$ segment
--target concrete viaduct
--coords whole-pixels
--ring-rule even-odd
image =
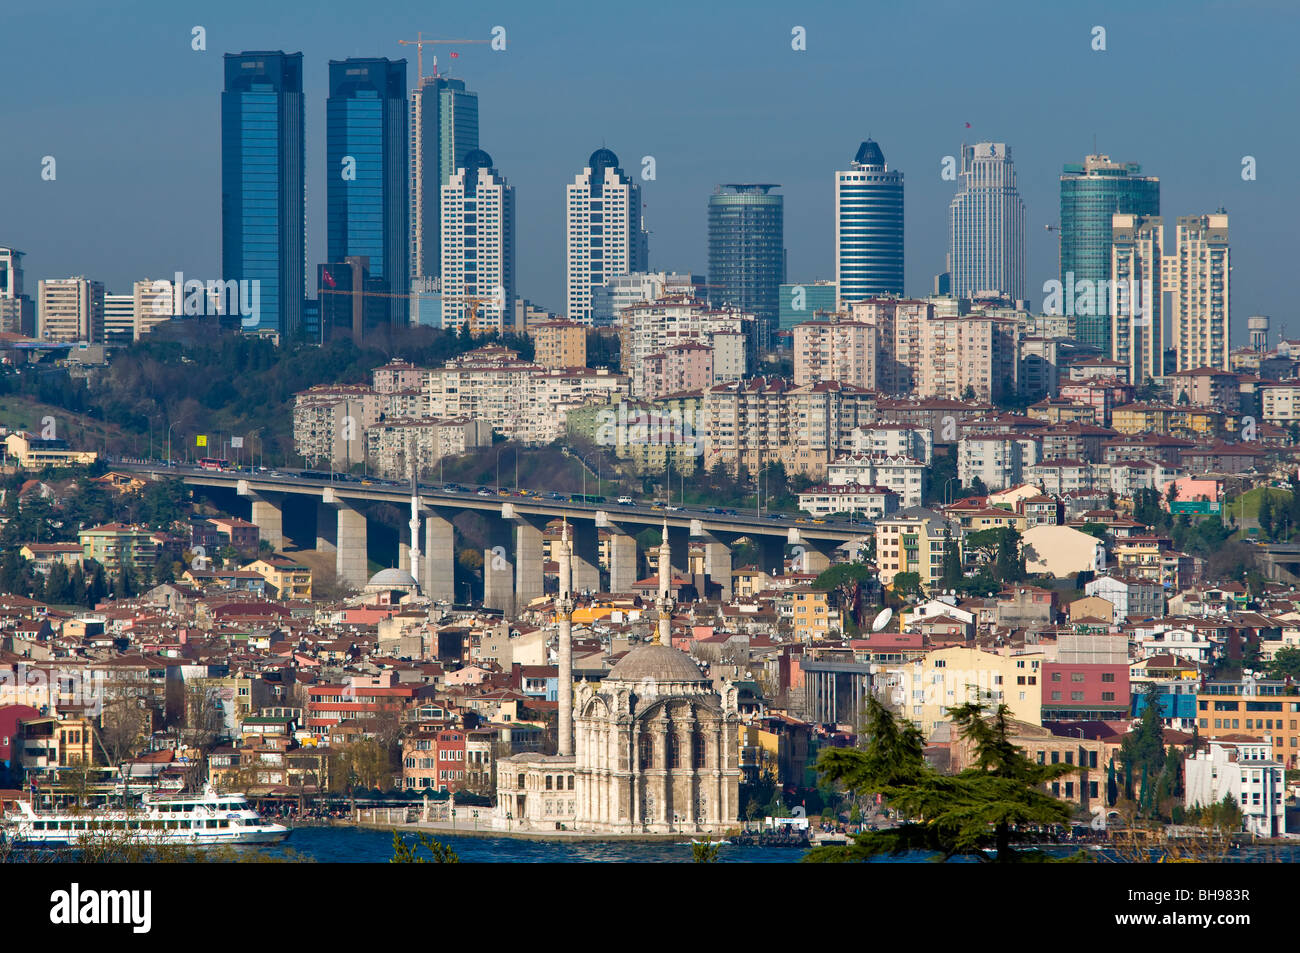
[[[732,597],[732,545],[743,536],[757,545],[761,570],[774,573],[782,571],[787,544],[802,549],[801,570],[815,573],[829,566],[833,552],[841,545],[872,531],[868,524],[795,522],[791,519],[740,513],[729,515],[631,505],[591,504],[531,495],[481,495],[474,490],[454,491],[422,484],[418,488],[421,529],[420,590],[436,601],[454,602],[455,516],[465,512],[479,512],[488,522],[488,540],[483,554],[484,605],[510,614],[544,593],[543,532],[547,524],[566,516],[572,527],[575,590],[600,591],[598,530],[609,531],[609,592],[629,593],[637,579],[637,533],[667,524],[674,570],[688,576],[688,547],[692,538],[704,541],[705,574],[721,587],[724,600]],[[232,490],[250,503],[250,521],[259,526],[260,536],[278,550],[284,545],[283,509],[291,498],[315,508],[315,550],[335,553],[336,574],[345,584],[361,589],[369,579],[367,555],[367,508],[384,502],[409,512],[411,488],[391,483],[310,479],[293,472],[269,474],[116,463],[115,467],[153,479],[179,478],[191,487]],[[399,565],[409,569],[409,542],[404,531],[399,537]]]

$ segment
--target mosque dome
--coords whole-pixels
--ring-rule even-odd
[[[661,682],[706,682],[710,681],[686,654],[677,649],[660,644],[652,644],[635,648],[620,660],[608,674],[607,679],[634,682],[651,679]]]
[[[414,588],[417,583],[413,576],[407,571],[394,568],[388,568],[375,573],[368,581],[367,588],[383,589]]]

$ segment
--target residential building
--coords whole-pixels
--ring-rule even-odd
[[[1164,229],[1161,217],[1115,214],[1112,218],[1110,285],[1107,301],[1110,318],[1110,357],[1129,368],[1129,380],[1137,384],[1164,376],[1163,313],[1163,266]]]
[[[454,418],[404,417],[387,417],[366,429],[367,454],[377,474],[387,479],[405,480],[409,478],[413,467],[418,478],[423,479],[438,472],[439,463],[444,457],[461,455],[473,449],[490,446],[492,441],[492,428],[487,421],[462,416]]]
[[[410,91],[410,211],[410,274],[413,284],[417,279],[438,280],[442,273],[441,241],[442,237],[441,190],[456,170],[464,167],[466,155],[479,148],[479,114],[477,94],[468,90],[464,81],[446,76],[420,76],[418,86]]]
[[[569,320],[543,322],[529,326],[527,332],[534,342],[534,362],[542,367],[554,369],[586,367],[587,363],[587,330],[584,324]]]
[[[39,470],[45,467],[59,467],[82,466],[94,463],[98,458],[97,452],[72,450],[64,440],[55,438],[42,438],[24,431],[16,431],[7,435],[4,439],[5,458],[13,458],[22,469],[29,470]]]
[[[938,584],[942,575],[945,541],[951,538],[957,547],[959,559],[961,551],[961,531],[959,527],[949,525],[942,515],[919,507],[908,507],[875,523],[876,559],[881,585],[889,586],[899,573],[918,573],[922,586],[928,589]]]
[[[463,166],[456,169],[442,187],[442,328],[454,331],[469,323],[472,334],[504,330],[515,299],[516,262],[515,191],[493,166],[491,156],[479,148],[467,153]]]
[[[961,438],[958,444],[957,473],[963,486],[970,487],[977,478],[989,489],[998,490],[1010,488],[1026,481],[1026,471],[1038,463],[1041,447],[1037,440],[1012,434],[970,434]]]
[[[736,380],[747,372],[754,317],[735,310],[711,310],[699,299],[684,295],[675,295],[628,307],[620,314],[620,366],[632,379],[632,393],[637,396],[645,395],[644,361],[648,356],[664,352],[667,348],[688,343],[707,345],[714,349],[713,364],[715,377],[723,367]]]
[[[345,472],[354,463],[365,460],[367,429],[377,423],[380,412],[379,394],[367,387],[358,385],[317,385],[296,395],[293,413],[294,451],[316,465],[330,465]]]
[[[875,456],[907,456],[928,467],[933,463],[933,432],[928,428],[882,421],[854,430],[852,451],[856,454],[869,454]]]
[[[856,484],[835,485],[821,484],[799,492],[799,509],[821,519],[836,514],[847,514],[873,520],[896,513],[900,507],[900,494],[888,487]]]
[[[1228,216],[1222,209],[1215,214],[1179,217],[1177,221],[1177,255],[1167,260],[1164,287],[1171,292],[1172,343],[1177,356],[1177,371],[1208,367],[1229,370],[1230,330],[1230,260]]]
[[[146,527],[116,523],[108,523],[82,530],[78,533],[84,559],[93,559],[101,564],[110,575],[117,573],[124,564],[134,570],[152,569],[157,558],[159,547],[154,533]]]
[[[831,487],[853,487],[859,492],[868,487],[884,487],[897,494],[902,508],[920,507],[928,480],[928,465],[907,455],[880,455],[872,453],[856,453],[835,458],[827,467],[827,480]]]
[[[824,380],[840,381],[868,390],[877,390],[875,366],[877,355],[877,328],[869,324],[850,321],[807,321],[793,326],[793,374],[796,386]]]
[[[1282,761],[1285,756],[1275,745],[1244,732],[1227,738],[1211,740],[1208,749],[1198,751],[1184,761],[1185,784],[1184,803],[1186,808],[1208,808],[1230,797],[1242,810],[1244,831],[1256,837],[1278,838],[1287,836],[1285,803],[1287,796],[1286,773]]]
[[[949,647],[931,651],[923,657],[903,666],[902,703],[904,713],[916,724],[926,738],[931,738],[936,725],[950,721],[948,709],[968,702],[978,702],[995,707],[1003,703],[1009,708],[1012,718],[1030,725],[1041,725],[1041,678],[1045,657],[1041,652],[1006,655],[966,647]]]
[[[0,246],[0,333],[17,334],[26,337],[36,337],[35,307],[30,297],[24,293],[24,270],[22,264],[23,252],[8,246]]]
[[[39,338],[50,343],[69,342],[104,343],[104,303],[105,293],[103,283],[82,277],[65,279],[47,279],[40,281],[38,286],[39,306]]]
[[[643,221],[641,190],[632,177],[621,169],[618,158],[611,150],[602,147],[591,154],[587,165],[565,189],[566,229],[566,319],[588,326],[594,323],[594,292],[612,278],[646,270],[648,266],[648,240]]]

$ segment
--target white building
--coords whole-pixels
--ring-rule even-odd
[[[1166,260],[1164,288],[1171,292],[1172,342],[1177,354],[1177,372],[1213,366],[1226,371],[1229,367],[1230,295],[1230,264],[1228,215],[1221,210],[1215,214],[1179,217],[1177,221],[1177,256]]]
[[[872,325],[860,322],[809,321],[795,325],[792,331],[794,381],[798,385],[825,380],[841,381],[871,390],[876,390],[877,329]]]
[[[903,508],[920,506],[926,481],[927,466],[914,458],[903,455],[850,454],[833,460],[827,467],[827,482],[832,486],[885,487],[897,493]]]
[[[704,298],[706,281],[704,276],[671,272],[634,272],[606,279],[605,284],[592,292],[593,324],[604,325],[617,323],[621,312],[635,305],[655,301],[663,297],[679,295]]]
[[[799,509],[819,518],[823,518],[835,514],[851,514],[872,520],[891,515],[899,510],[900,495],[888,487],[847,485],[825,485],[815,486],[799,493]]]
[[[674,295],[650,302],[634,305],[622,312],[620,318],[621,368],[632,377],[632,393],[638,397],[645,393],[644,363],[646,358],[680,344],[695,343],[713,347],[714,380],[737,380],[745,375],[748,344],[746,331],[753,328],[753,316],[734,310],[712,310],[701,300],[685,295]]]
[[[1006,489],[1027,482],[1026,470],[1037,463],[1041,447],[1037,440],[1008,434],[970,434],[961,438],[958,445],[958,476],[963,486],[969,487],[978,477],[988,490]]]
[[[1100,576],[1088,582],[1084,588],[1086,595],[1103,598],[1115,606],[1115,618],[1121,621],[1129,617],[1151,618],[1163,616],[1165,609],[1164,589],[1157,583],[1140,579],[1130,579],[1114,576]]]
[[[1199,751],[1184,762],[1185,778],[1185,808],[1206,807],[1220,802],[1229,795],[1239,806],[1244,816],[1244,831],[1260,837],[1286,837],[1285,796],[1285,768],[1273,759],[1272,743],[1260,741],[1230,741],[1211,739],[1208,750]]]
[[[1025,206],[1019,195],[1010,150],[1004,143],[983,142],[961,148],[960,190],[953,199],[950,208],[950,262],[952,293],[958,297],[971,297],[981,292],[996,292],[1011,299],[1022,300],[1026,297],[1025,255]]]
[[[1164,230],[1161,217],[1114,214],[1112,218],[1111,275],[1114,283],[1107,303],[1111,316],[1111,357],[1129,368],[1129,380],[1139,384],[1147,380],[1163,377],[1163,257]]]
[[[594,322],[594,291],[603,287],[610,278],[646,270],[648,253],[647,236],[643,225],[640,189],[619,166],[617,157],[610,149],[600,148],[592,154],[587,165],[566,188],[566,319],[588,325]]]
[[[881,422],[868,427],[857,428],[853,433],[852,451],[856,454],[866,454],[876,456],[907,456],[929,467],[933,461],[933,431],[929,428],[918,428],[896,423]]]
[[[515,192],[494,167],[488,153],[477,149],[467,154],[464,167],[457,169],[442,189],[441,225],[442,229],[442,328],[459,330],[477,312],[475,332],[502,331],[511,322],[515,296]]]

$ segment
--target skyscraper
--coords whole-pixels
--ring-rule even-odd
[[[384,307],[365,309],[394,325],[408,323],[408,305],[404,298],[378,295],[406,295],[410,269],[408,189],[411,171],[408,162],[408,108],[406,98],[406,61],[383,58],[360,58],[329,62],[329,97],[327,101],[327,261],[338,264],[352,257],[368,258],[369,277],[366,290],[375,294]]]
[[[1135,386],[1163,375],[1163,258],[1164,230],[1161,218],[1116,214],[1112,216],[1112,241],[1111,288],[1107,299],[1111,316],[1111,358],[1125,364],[1129,370],[1129,379]]]
[[[412,279],[426,278],[437,279],[441,271],[441,189],[457,169],[463,167],[465,157],[479,146],[478,103],[477,94],[467,91],[464,81],[440,76],[425,76],[420,87],[411,91],[410,112],[410,155],[411,167],[410,190],[411,259],[410,272]]]
[[[877,142],[869,139],[861,144],[849,170],[835,172],[835,245],[837,294],[840,302],[850,302],[878,296],[901,296],[904,292],[904,185],[902,172],[889,170]]]
[[[259,281],[259,314],[257,322],[244,330],[276,333],[282,337],[296,337],[300,330],[306,285],[305,242],[305,209],[304,104],[302,86],[302,54],[277,51],[225,54],[225,89],[222,95],[222,279]]]
[[[1010,150],[1004,143],[984,142],[961,148],[960,189],[950,205],[950,293],[960,298],[972,297],[978,293],[992,291],[1016,300],[1026,298],[1025,273],[1024,204],[1019,195]]]
[[[1111,353],[1109,295],[1100,293],[1101,283],[1111,278],[1112,215],[1156,216],[1160,215],[1158,178],[1141,176],[1141,165],[1134,163],[1112,163],[1107,155],[1089,155],[1082,164],[1065,164],[1060,180],[1060,283],[1066,291],[1065,312],[1076,316],[1076,336],[1082,343],[1099,348],[1105,354]],[[1085,307],[1076,307],[1071,290],[1078,290]]]
[[[566,316],[569,321],[593,324],[593,292],[615,277],[647,270],[648,246],[642,218],[640,189],[619,166],[617,155],[603,147],[592,153],[586,166],[566,188]]]
[[[442,328],[457,330],[478,314],[470,332],[477,333],[503,329],[512,310],[515,296],[515,197],[513,189],[492,165],[492,158],[483,150],[474,150],[466,156],[464,166],[456,171],[442,188]]]
[[[1164,287],[1171,292],[1172,338],[1177,357],[1177,372],[1212,367],[1227,371],[1229,367],[1230,279],[1229,223],[1227,213],[1221,209],[1213,214],[1181,217],[1177,219],[1177,253],[1175,258],[1166,259]]]
[[[762,335],[769,334],[777,327],[779,315],[779,288],[785,277],[785,252],[783,240],[783,196],[771,192],[780,185],[743,183],[720,185],[710,197],[708,205],[708,299],[717,306],[730,306],[755,315]]]

